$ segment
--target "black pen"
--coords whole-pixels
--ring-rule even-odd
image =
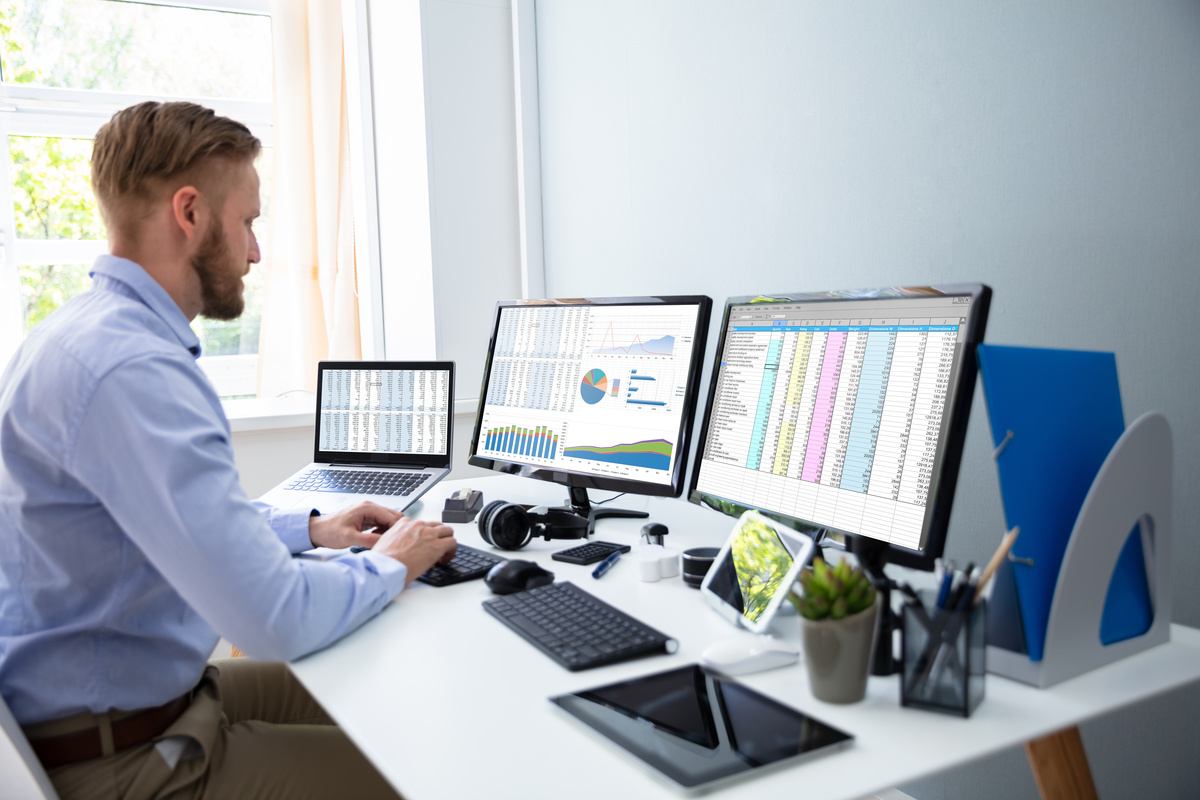
[[[622,551],[616,550],[599,563],[592,573],[593,579],[599,579],[615,564],[622,554]]]

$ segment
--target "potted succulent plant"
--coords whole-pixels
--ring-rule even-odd
[[[806,662],[813,696],[824,701],[835,703],[854,703],[864,697],[878,614],[878,595],[870,580],[860,568],[843,559],[833,566],[818,558],[800,577],[803,594],[790,593],[789,599],[803,618],[803,636]]]

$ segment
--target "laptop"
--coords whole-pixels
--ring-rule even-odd
[[[311,507],[326,515],[365,500],[402,511],[448,474],[450,467],[454,393],[454,362],[445,361],[326,361],[318,363],[314,460],[263,496],[260,500],[282,508]]]

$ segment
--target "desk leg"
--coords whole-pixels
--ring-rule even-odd
[[[1042,798],[1046,800],[1096,800],[1097,795],[1078,727],[1073,726],[1041,738],[1027,742],[1025,748],[1031,769]]]

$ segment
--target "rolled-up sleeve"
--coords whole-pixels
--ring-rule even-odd
[[[405,567],[392,559],[372,553],[348,554],[331,561],[296,559],[291,554],[309,548],[307,511],[260,513],[241,488],[227,431],[214,397],[193,363],[162,356],[149,356],[124,363],[101,378],[85,410],[68,457],[72,468],[164,578],[221,635],[256,657],[290,660],[329,645],[382,610],[405,587]]]

